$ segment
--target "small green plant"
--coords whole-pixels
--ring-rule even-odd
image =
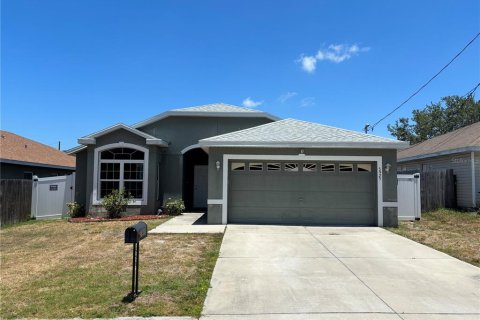
[[[179,215],[183,213],[185,209],[184,201],[181,199],[173,199],[169,198],[165,204],[165,208],[167,212],[168,215]]]
[[[111,193],[105,196],[102,200],[101,204],[103,208],[107,211],[109,218],[119,218],[122,212],[126,211],[128,204],[133,200],[133,196],[129,193],[122,189],[118,190],[114,189]]]
[[[85,213],[84,207],[80,204],[74,201],[73,202],[69,202],[66,204],[68,209],[68,215],[73,218],[79,217],[83,217]]]

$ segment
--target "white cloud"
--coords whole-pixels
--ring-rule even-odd
[[[320,61],[329,61],[335,63],[340,63],[349,59],[357,55],[362,52],[366,52],[371,49],[368,47],[361,47],[356,44],[351,45],[347,44],[332,44],[327,47],[318,50],[314,56],[307,56],[303,55],[296,61],[301,63],[303,70],[309,73],[313,73],[315,71],[317,62]]]
[[[313,73],[313,72],[316,68],[316,63],[317,61],[315,57],[313,56],[304,56],[302,55],[297,61],[301,63],[302,67],[303,70],[309,73]]]
[[[300,101],[300,107],[305,107],[314,106],[316,104],[315,99],[314,97],[306,97]]]
[[[283,94],[277,99],[282,103],[284,103],[288,100],[294,97],[299,93],[296,92],[287,92]]]
[[[258,106],[264,103],[262,102],[264,101],[255,101],[250,98],[252,97],[247,97],[247,98],[243,100],[242,105],[245,107],[249,108],[253,108]]]

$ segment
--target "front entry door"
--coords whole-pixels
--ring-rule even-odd
[[[207,208],[208,184],[208,165],[194,165],[194,181],[193,204],[193,208]]]

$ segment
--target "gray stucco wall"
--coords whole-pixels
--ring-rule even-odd
[[[331,149],[304,149],[305,155],[355,156],[382,156],[383,165],[389,162],[392,166],[388,175],[384,171],[382,175],[383,184],[383,202],[397,202],[397,201],[396,150],[388,149]],[[216,170],[216,161],[220,161],[223,168],[223,154],[248,154],[271,155],[299,155],[301,148],[216,148],[209,148],[209,176],[208,199],[222,199],[223,195],[222,189],[223,169]],[[221,218],[222,204],[210,204],[208,214],[208,224],[217,224],[221,223]],[[390,209],[386,214],[392,211]]]
[[[130,208],[129,212],[136,213],[155,213],[167,198],[182,198],[183,184],[183,159],[181,151],[185,148],[198,143],[200,139],[247,128],[271,122],[272,120],[265,118],[215,117],[194,117],[176,116],[163,119],[138,129],[170,143],[168,147],[161,147],[146,145],[146,139],[123,129],[112,132],[96,139],[96,143],[77,153],[77,164],[76,201],[84,204],[87,212],[96,213],[103,213],[99,206],[92,206],[94,159],[95,148],[109,144],[121,142],[130,143],[148,148],[149,152],[148,185],[148,197],[146,206]],[[160,174],[157,182],[157,170]]]
[[[94,158],[95,148],[101,147],[110,144],[121,142],[134,144],[149,149],[149,161],[148,170],[144,173],[148,175],[148,184],[147,205],[143,206],[131,206],[129,212],[143,214],[152,213],[156,213],[156,210],[159,206],[156,197],[158,185],[156,179],[157,166],[161,158],[161,147],[146,145],[146,139],[122,129],[120,129],[96,139],[96,145],[89,146],[77,154],[77,168],[76,191],[76,201],[83,204],[88,212],[94,214],[103,214],[104,212],[99,205],[94,205],[93,201],[94,165]]]
[[[457,206],[467,208],[472,207],[472,184],[471,161],[471,153],[463,153],[461,154],[457,154],[425,159],[405,162],[400,162],[398,166],[400,170],[418,170],[419,172],[446,169],[453,169],[454,174],[456,175],[457,199]],[[480,200],[480,195],[476,197]],[[478,154],[476,159],[479,159]]]
[[[162,193],[162,202],[169,198],[182,198],[183,186],[183,159],[181,151],[187,147],[197,144],[199,140],[218,135],[252,127],[271,122],[272,120],[265,118],[216,117],[197,117],[177,116],[166,118],[138,129],[157,137],[169,143],[169,147],[161,151],[164,161],[161,167]]]

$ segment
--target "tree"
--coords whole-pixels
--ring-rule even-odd
[[[410,119],[403,117],[396,120],[394,125],[388,125],[387,127],[391,135],[402,141],[408,141],[412,144],[421,142],[471,124],[480,121],[480,100],[476,100],[472,94],[466,97],[454,96],[443,97],[439,103],[431,103],[423,109],[416,109],[412,111],[412,116],[413,124],[410,123]]]

